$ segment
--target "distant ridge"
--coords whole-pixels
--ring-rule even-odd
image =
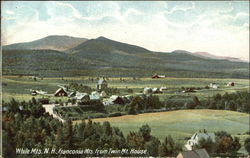
[[[88,40],[85,38],[80,38],[63,35],[51,35],[53,36],[48,36],[44,38],[40,39],[30,42],[19,43],[3,46],[3,49],[14,50],[28,49],[29,50],[33,49],[40,50],[50,49],[51,50],[64,51],[68,49],[72,48]]]
[[[194,54],[194,55],[204,58],[211,59],[222,60],[226,60],[236,62],[248,62],[243,60],[242,60],[238,58],[230,57],[222,56],[218,56],[211,54],[207,52],[196,52],[192,54]]]

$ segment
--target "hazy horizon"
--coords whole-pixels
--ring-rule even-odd
[[[23,42],[27,42],[43,38],[50,35],[65,35],[90,39],[102,36],[118,41],[143,47],[153,51],[170,52],[176,50],[184,50],[192,52],[207,52],[214,55],[221,56],[228,56],[242,59],[249,60],[249,2],[245,1],[231,1],[211,2],[207,1],[203,2],[188,1],[182,2],[162,1],[150,2],[152,1],[141,2],[111,1],[105,2],[91,1],[83,2],[78,1],[72,2],[67,1],[27,2],[16,1],[12,2],[2,2],[2,45]]]

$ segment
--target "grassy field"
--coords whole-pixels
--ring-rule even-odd
[[[131,94],[127,92],[127,89],[132,89],[134,93],[138,93],[142,92],[143,88],[148,87],[160,87],[164,86],[169,89],[163,94],[158,94],[161,100],[164,100],[171,96],[175,95],[180,96],[186,96],[195,95],[201,98],[206,98],[213,95],[217,93],[234,92],[238,90],[248,90],[249,86],[249,80],[241,79],[218,79],[196,78],[164,78],[160,79],[142,78],[138,80],[134,80],[130,77],[125,78],[121,78],[125,81],[120,81],[120,78],[108,78],[108,87],[118,88],[120,92],[120,95]],[[50,93],[54,93],[58,89],[58,85],[64,85],[73,82],[89,86],[95,89],[97,80],[92,81],[87,77],[76,77],[52,78],[43,78],[43,80],[38,78],[35,82],[31,77],[25,76],[3,76],[3,88],[3,100],[6,101],[10,100],[13,97],[19,100],[30,100],[32,97],[29,90],[32,89],[42,90]],[[204,87],[212,82],[216,83],[220,85],[220,89],[214,89],[204,90],[194,93],[175,93],[183,87]],[[233,87],[227,87],[226,84],[230,81],[234,81],[237,85]],[[60,99],[65,100],[68,98],[59,98],[51,97],[51,101],[52,100]],[[36,98],[43,97],[41,96],[36,96]]]
[[[214,132],[223,130],[226,131],[234,136],[240,137],[241,142],[243,145],[243,141],[247,136],[243,134],[249,130],[249,115],[245,113],[241,113],[237,112],[222,110],[178,110],[178,111],[150,113],[135,115],[129,115],[118,117],[105,118],[95,119],[92,120],[96,122],[100,122],[109,121],[113,127],[114,126],[119,127],[124,133],[126,135],[131,131],[137,131],[142,125],[147,124],[151,127],[152,135],[156,136],[162,141],[166,136],[170,134],[174,139],[183,144],[186,142],[185,137],[191,137],[197,130],[205,129],[209,132]],[[240,151],[245,153],[243,146]],[[74,121],[75,124],[79,121]]]

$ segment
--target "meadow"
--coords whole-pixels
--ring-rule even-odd
[[[184,138],[189,138],[197,131],[205,129],[209,132],[215,132],[224,130],[234,136],[240,137],[241,144],[243,146],[243,142],[247,136],[246,133],[249,129],[249,115],[245,113],[241,113],[237,112],[222,110],[203,110],[181,110],[165,112],[149,113],[134,115],[128,115],[119,117],[103,118],[93,119],[94,122],[100,122],[109,121],[113,127],[114,126],[119,127],[124,133],[126,135],[131,131],[137,131],[142,125],[147,124],[151,127],[151,133],[162,141],[164,140],[166,136],[171,135],[178,143],[185,144],[187,140]],[[243,153],[247,153],[243,147],[239,150]],[[73,121],[76,123],[80,121]]]
[[[201,98],[206,98],[211,96],[217,93],[223,93],[227,92],[229,93],[234,92],[240,90],[249,90],[249,80],[245,79],[225,79],[203,78],[176,78],[170,77],[157,79],[145,78],[140,78],[124,77],[122,78],[108,78],[108,87],[116,88],[120,91],[120,95],[132,95],[137,93],[141,93],[145,87],[155,87],[159,88],[163,86],[167,88],[166,92],[162,94],[157,94],[161,100],[165,100],[171,96],[190,96],[195,95]],[[97,78],[93,78],[93,82],[90,77],[85,76],[79,77],[50,78],[38,78],[35,82],[35,80],[28,76],[3,76],[2,79],[3,100],[7,101],[14,97],[15,99],[20,100],[30,100],[33,96],[30,95],[30,89],[42,90],[52,94],[59,88],[58,85],[66,85],[72,82],[89,86],[94,90],[96,88]],[[195,93],[178,93],[181,89],[181,87],[199,87],[203,88],[210,83],[217,83],[221,87],[217,89],[201,90]],[[231,81],[235,82],[236,85],[233,87],[227,87],[226,84]],[[67,100],[67,97],[62,98],[54,97],[50,97],[51,100],[56,100],[60,99],[63,100]],[[132,89],[134,91],[132,93],[127,91],[128,89]],[[40,98],[44,96],[39,95],[34,98]]]

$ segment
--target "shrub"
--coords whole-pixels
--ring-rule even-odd
[[[122,116],[122,113],[120,112],[113,112],[115,113],[111,113],[107,116],[110,117],[115,117]]]

